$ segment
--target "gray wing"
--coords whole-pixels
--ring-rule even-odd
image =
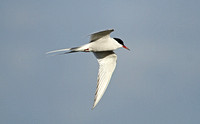
[[[103,37],[109,35],[112,31],[113,33],[114,29],[108,29],[110,30],[99,31],[101,32],[94,33],[90,35],[90,42],[93,42]]]
[[[99,65],[99,69],[97,81],[97,85],[94,101],[93,108],[95,107],[102,97],[110,81],[112,75],[115,69],[116,65],[117,55],[112,51],[107,51],[105,52],[94,52],[94,54],[96,57],[98,61]]]

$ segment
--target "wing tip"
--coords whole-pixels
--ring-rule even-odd
[[[100,31],[89,34],[89,36],[100,32],[108,31],[113,32],[115,30],[113,28],[109,28],[111,29],[101,30]]]
[[[91,109],[92,110],[96,107],[97,103],[95,101]]]
[[[93,110],[95,107],[94,106],[90,109]]]
[[[110,31],[110,32],[113,32],[115,30],[113,28],[105,30],[104,31]],[[103,31],[103,30],[102,31]]]
[[[110,28],[106,30],[114,31],[114,28]]]

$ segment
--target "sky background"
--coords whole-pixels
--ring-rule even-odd
[[[72,0],[0,0],[0,123],[5,124],[106,124],[114,124],[118,123],[129,124],[196,124],[200,122],[200,24],[200,0],[194,0],[97,0],[86,0],[82,1]],[[120,49],[116,50],[118,57],[117,66],[107,90],[99,103],[94,110],[91,110],[95,93],[98,68],[98,64],[96,59],[92,53],[79,53],[60,56],[47,56],[45,53],[52,50],[79,46],[89,42],[88,34],[102,30],[115,28],[115,31],[110,36],[121,38],[131,50]]]

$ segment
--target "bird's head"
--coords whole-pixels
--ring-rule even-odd
[[[123,41],[122,40],[118,38],[114,38],[121,46],[122,44],[122,47],[128,50],[131,50],[125,46]]]

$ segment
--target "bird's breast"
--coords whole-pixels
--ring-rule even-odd
[[[119,47],[115,45],[115,41],[114,43],[111,39],[111,41],[107,40],[100,40],[102,39],[98,40],[94,42],[93,41],[90,45],[90,49],[95,52],[108,51],[112,51],[118,48]]]

